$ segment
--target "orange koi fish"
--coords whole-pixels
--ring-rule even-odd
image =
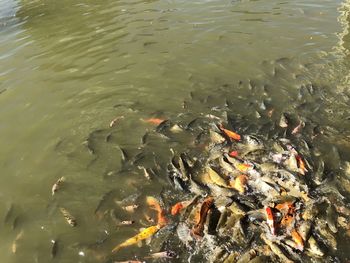
[[[124,247],[130,246],[139,243],[139,242],[148,238],[155,234],[160,228],[161,227],[157,225],[155,226],[151,226],[143,230],[133,237],[128,239],[122,243],[113,248],[112,253],[113,253]]]
[[[165,119],[155,118],[151,118],[147,119],[143,120],[143,121],[151,124],[158,125],[163,122],[165,121]]]
[[[206,220],[207,216],[207,215],[213,204],[214,200],[212,197],[207,197],[203,202],[200,211],[200,219],[198,223],[193,227],[192,232],[195,235],[201,237],[203,236],[204,224]]]
[[[288,232],[293,226],[294,224],[294,216],[288,214],[288,215],[283,216],[283,218],[281,220],[280,225],[286,228]]]
[[[274,218],[273,212],[271,208],[270,207],[266,207],[265,210],[266,215],[267,219],[267,223],[270,228],[272,234],[275,235],[276,235],[275,221]]]
[[[296,247],[295,248],[301,251],[303,251],[304,247],[304,243],[302,238],[298,232],[294,229],[291,231],[291,235],[293,240],[296,244]]]
[[[223,127],[221,124],[219,127],[220,129],[225,135],[234,140],[240,141],[241,140],[241,136],[238,134],[230,130],[223,128]]]
[[[229,151],[229,156],[232,157],[237,157],[238,155],[238,151],[231,151],[230,153]]]
[[[180,202],[179,202],[172,206],[171,211],[171,213],[173,216],[177,214],[183,209],[187,207],[191,202],[189,201],[182,201]]]
[[[150,208],[156,211],[157,211],[157,213],[158,225],[161,227],[165,226],[168,222],[164,214],[164,210],[161,207],[157,199],[153,197],[149,196],[147,196],[146,201]]]
[[[288,214],[293,214],[295,213],[295,209],[294,202],[289,201],[279,204],[276,205],[275,208],[285,215]]]
[[[240,163],[242,164],[238,164],[236,167],[236,169],[243,173],[246,172],[251,168],[252,168],[252,165],[245,163]]]
[[[296,155],[296,161],[297,159],[300,174],[305,175],[305,174],[308,170],[306,168],[305,163],[301,157],[300,155]]]

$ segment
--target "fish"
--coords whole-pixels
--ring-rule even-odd
[[[255,250],[253,249],[249,249],[248,251],[242,254],[236,262],[237,263],[245,263],[250,262],[250,260],[254,258],[257,254]]]
[[[337,233],[338,232],[337,225],[337,217],[338,217],[335,211],[334,207],[330,202],[326,210],[326,221],[329,228],[333,233]]]
[[[155,234],[156,233],[157,233],[160,228],[160,226],[158,225],[153,225],[139,232],[139,233],[132,237],[126,240],[120,244],[116,246],[112,249],[112,253],[114,253],[118,251],[122,248],[137,244],[141,241],[149,238]]]
[[[52,244],[51,251],[51,257],[54,258],[56,257],[58,249],[58,244],[57,240],[53,240],[52,238],[51,243]]]
[[[201,206],[200,213],[200,217],[198,222],[192,229],[192,233],[196,236],[200,237],[203,236],[204,224],[206,220],[208,213],[211,208],[213,204],[214,200],[212,197],[207,197],[203,202]]]
[[[168,222],[168,220],[166,219],[164,210],[161,207],[157,199],[151,196],[147,196],[146,198],[146,202],[153,210],[157,211],[157,214],[158,226],[161,227],[165,226]]]
[[[294,228],[295,221],[295,217],[293,215],[287,214],[283,216],[280,222],[280,225],[284,227],[287,231],[288,232],[290,231],[293,226]]]
[[[281,262],[288,263],[295,263],[287,257],[278,246],[278,245],[273,242],[266,237],[266,235],[262,234],[261,233],[261,237],[263,240],[269,247],[274,254],[281,259]]]
[[[144,177],[148,180],[151,180],[151,175],[150,174],[145,167],[139,166],[138,165],[138,169],[141,169],[143,172]]]
[[[241,139],[241,135],[238,134],[230,130],[224,128],[223,125],[219,125],[219,128],[225,135],[231,139],[238,141],[242,140]]]
[[[65,180],[65,177],[63,176],[61,177],[56,181],[52,187],[51,191],[52,195],[52,196],[58,191]]]
[[[237,170],[244,173],[253,168],[254,167],[250,164],[246,163],[240,163],[242,164],[238,164],[236,167]]]
[[[286,201],[286,202],[275,205],[275,209],[279,210],[281,212],[286,215],[287,214],[294,214],[295,210],[294,201]]]
[[[298,232],[304,241],[305,243],[308,240],[311,228],[312,223],[310,222],[312,221],[303,221],[299,223],[299,225]]]
[[[177,203],[171,207],[171,215],[173,215],[173,216],[177,214],[183,209],[187,207],[191,202],[192,201],[182,201]]]
[[[305,250],[304,249],[304,243],[302,238],[300,234],[294,229],[291,232],[291,234],[292,238],[296,245],[295,248],[301,251]]]
[[[165,258],[176,258],[177,256],[176,252],[169,250],[167,251],[165,251],[153,253],[146,257],[145,258],[145,259],[150,258],[154,259]]]
[[[210,167],[209,166],[206,170],[207,174],[208,174],[211,181],[215,184],[220,186],[227,187],[228,185],[226,181],[215,171]]]
[[[124,119],[124,116],[119,116],[115,118],[110,122],[109,127],[111,128],[115,126],[120,120]]]
[[[275,109],[273,108],[267,112],[267,116],[270,118],[271,118],[273,114]]]
[[[310,236],[308,240],[308,248],[306,250],[312,255],[318,257],[322,257],[324,256],[324,252],[321,249],[317,243],[316,239],[312,236]]]
[[[120,221],[117,225],[118,226],[126,226],[131,225],[135,223],[135,221],[131,220],[122,220],[124,221]]]
[[[238,151],[232,151],[227,154],[231,157],[238,157],[239,155]]]
[[[11,250],[14,255],[17,251],[18,245],[18,241],[22,239],[24,235],[24,231],[22,229],[16,236],[11,246]]]
[[[134,211],[140,206],[136,204],[134,204],[132,205],[123,206],[122,209],[130,213],[136,212]]]
[[[305,175],[305,174],[308,170],[306,168],[305,163],[300,155],[296,155],[295,158],[296,158],[299,170],[299,173],[303,175]]]
[[[288,126],[288,120],[286,114],[283,113],[281,116],[280,120],[279,121],[279,126],[283,128],[287,128]]]
[[[64,217],[69,225],[73,227],[75,227],[77,224],[76,219],[72,216],[68,210],[62,207],[59,208]]]
[[[267,223],[269,227],[272,234],[275,235],[276,235],[275,219],[274,216],[273,212],[271,208],[272,207],[266,207],[265,210],[266,217],[267,219]]]
[[[234,182],[230,181],[230,186],[231,184],[232,188],[236,189],[239,193],[244,194],[245,192],[248,179],[246,175],[242,174],[238,176],[232,181]]]
[[[209,132],[209,136],[211,143],[216,144],[221,144],[225,142],[226,140],[222,135],[214,131],[210,130]]]
[[[165,121],[165,119],[155,118],[150,118],[146,119],[140,119],[143,121],[147,123],[154,124],[154,125],[158,125]]]
[[[299,124],[292,130],[291,134],[295,135],[296,134],[297,134],[301,131],[304,126],[305,128],[305,122],[304,122],[300,120]]]

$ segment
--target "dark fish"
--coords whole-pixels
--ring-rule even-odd
[[[57,240],[51,240],[51,245],[52,243],[51,250],[51,257],[54,258],[56,257],[58,249],[58,244]]]
[[[193,227],[192,231],[195,235],[200,237],[203,236],[204,224],[206,220],[208,213],[211,208],[213,204],[214,199],[211,197],[207,197],[203,202],[201,206],[200,213],[200,219],[198,223]]]

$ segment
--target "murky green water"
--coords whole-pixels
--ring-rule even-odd
[[[229,102],[228,107],[248,122],[255,122],[256,111],[262,112],[274,109],[276,113],[289,112],[325,129],[327,136],[315,144],[325,153],[330,145],[334,145],[339,152],[339,158],[328,157],[331,166],[338,170],[338,164],[350,159],[348,71],[349,42],[348,27],[348,4],[340,1],[248,1],[88,1],[30,1],[0,0],[0,198],[0,248],[1,262],[104,262],[100,255],[90,251],[88,246],[107,238],[99,254],[107,253],[113,246],[131,235],[142,225],[114,229],[108,222],[98,220],[94,212],[103,195],[113,189],[121,199],[136,192],[158,196],[167,183],[165,179],[154,180],[152,184],[145,182],[141,173],[131,173],[127,169],[121,170],[124,150],[130,159],[140,152],[141,138],[152,126],[139,120],[154,117],[175,119],[178,114],[186,112],[191,117],[209,113]],[[146,147],[150,157],[154,151],[167,161],[170,148],[186,148],[186,138],[181,138],[182,144],[170,141],[167,147],[158,146],[156,139]],[[304,101],[298,97],[300,87],[311,83],[322,88],[322,94],[306,96]],[[68,226],[59,211],[61,205],[76,215],[78,225],[75,229]],[[51,188],[54,182],[63,175],[67,182],[60,193],[52,197]],[[55,259],[51,255],[51,240],[57,240],[58,250]],[[125,116],[114,128],[109,128],[110,121],[119,116]],[[125,260],[139,253],[137,247],[124,254]],[[22,230],[23,234],[16,242],[17,246],[14,253],[13,242]],[[125,220],[143,215],[137,212],[134,216],[123,215]]]

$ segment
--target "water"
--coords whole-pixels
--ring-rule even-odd
[[[116,189],[118,199],[139,191],[157,196],[166,182],[160,180],[150,185],[141,180],[142,174],[117,173],[122,166],[123,154],[116,144],[132,156],[138,153],[142,136],[153,127],[141,121],[150,117],[175,118],[178,114],[188,110],[192,116],[210,112],[211,107],[223,105],[226,98],[231,101],[231,109],[250,121],[262,101],[277,112],[291,112],[326,128],[327,136],[318,146],[333,144],[339,152],[341,161],[349,159],[348,70],[349,37],[348,32],[348,3],[339,1],[106,1],[100,3],[93,1],[28,1],[0,0],[0,163],[1,167],[0,188],[0,217],[4,223],[0,228],[2,239],[0,250],[2,262],[48,262],[51,258],[51,239],[58,240],[58,251],[55,260],[61,262],[96,262],[96,257],[78,255],[84,244],[92,244],[107,237],[105,230],[112,236],[102,250],[106,251],[135,232],[140,226],[112,230],[109,225],[96,219],[94,212],[102,196],[110,190]],[[306,97],[305,107],[297,100],[299,87],[312,83],[323,88],[323,94]],[[58,208],[64,206],[77,216],[78,228],[72,229],[64,222]],[[51,185],[62,176],[66,176],[67,184],[57,196],[51,197]],[[168,148],[158,149],[157,140],[148,147],[164,153],[164,160],[169,154]],[[109,122],[120,115],[125,117],[110,131]],[[15,254],[11,245],[22,230],[24,235],[19,239]],[[87,146],[90,141],[96,154],[90,154]],[[104,139],[111,134],[113,148]],[[174,142],[168,142],[171,147],[186,147]],[[266,96],[260,88],[264,85],[268,87]],[[244,88],[236,88],[241,79]],[[138,253],[136,248],[128,256]],[[249,90],[249,85],[258,88]],[[10,208],[11,213],[4,219]]]

